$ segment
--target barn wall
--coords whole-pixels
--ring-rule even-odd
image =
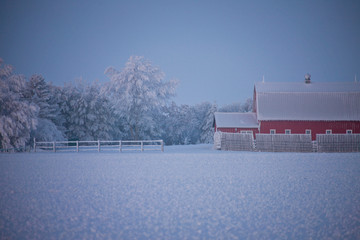
[[[327,129],[331,129],[333,134],[345,134],[347,129],[351,129],[354,134],[360,134],[360,121],[261,121],[260,126],[260,133],[266,134],[270,134],[270,129],[276,129],[276,134],[284,134],[286,129],[291,129],[291,134],[304,134],[306,129],[311,129],[312,136],[312,140],[316,140],[316,134],[325,134]]]
[[[258,128],[217,128],[216,131],[218,131],[228,133],[240,133],[242,131],[253,131],[253,136],[255,139],[255,135],[260,132],[259,131]]]

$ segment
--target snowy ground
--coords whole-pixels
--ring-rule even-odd
[[[293,153],[224,152],[212,150],[210,145],[165,147],[165,152],[135,153],[50,153],[0,154],[0,239],[215,239],[360,239],[360,153],[333,154]]]

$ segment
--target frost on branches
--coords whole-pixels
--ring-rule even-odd
[[[208,143],[212,142],[214,113],[217,109],[216,104],[205,102],[193,106],[187,105],[178,105],[174,102],[169,103],[169,99],[175,95],[176,80],[164,81],[165,74],[143,57],[133,56],[130,57],[123,70],[119,71],[112,67],[106,69],[105,74],[110,78],[109,82],[102,85],[96,82],[89,84],[81,80],[68,84],[63,87],[57,87],[48,82],[40,75],[33,75],[27,82],[24,76],[15,74],[12,67],[3,63],[0,58],[0,149],[22,148],[26,145],[31,146],[33,137],[38,141],[81,140],[116,140],[121,139],[128,140],[153,139],[160,138],[164,140],[167,145],[178,144],[187,144]],[[252,102],[250,98],[243,104],[237,103],[220,108],[219,111],[239,111],[244,112],[251,111]]]
[[[161,107],[165,106],[168,99],[175,95],[175,91],[176,81],[173,80],[168,82],[164,82],[164,73],[158,68],[154,66],[142,56],[131,56],[121,72],[112,67],[107,68],[105,73],[110,79],[110,83],[108,83],[105,89],[106,94],[110,97],[110,100],[113,104],[114,110],[118,117],[124,121],[124,130],[129,133],[129,137],[135,140],[160,136],[160,127],[154,119],[156,119],[155,115],[159,113]]]
[[[95,82],[89,85],[78,80],[75,85],[67,85],[63,90],[63,101],[61,105],[61,111],[65,118],[66,136],[67,134],[68,139],[75,140],[109,140],[116,139],[118,131],[114,125],[115,119],[109,102],[105,96],[100,94],[100,86]]]
[[[164,133],[162,137],[166,144],[171,145],[186,144],[210,143],[213,141],[213,137],[214,127],[213,129],[214,112],[216,112],[217,106],[208,102],[201,103],[194,106],[184,105],[177,106],[173,101],[170,105],[164,108],[163,113],[162,126],[164,126]]]
[[[30,139],[31,130],[35,129],[37,124],[37,115],[38,109],[37,105],[30,102],[25,98],[26,81],[24,76],[14,74],[12,67],[3,63],[2,59],[0,59],[0,145],[2,149],[23,148]]]
[[[203,117],[203,121],[201,125],[201,130],[200,141],[203,143],[213,143],[214,130],[213,126],[214,120],[214,113],[216,112],[217,108],[217,107],[215,104],[205,103],[203,105],[204,110],[203,112],[204,116]]]
[[[46,83],[45,79],[40,75],[32,75],[27,85],[26,98],[34,104],[35,104],[39,107],[38,116],[38,125],[36,129],[32,131],[31,138],[36,138],[37,141],[60,141],[65,140],[63,132],[64,131],[62,126],[64,122],[64,120],[60,112],[60,106],[59,108],[60,100],[58,94],[58,88]]]

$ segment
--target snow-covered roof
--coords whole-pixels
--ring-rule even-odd
[[[255,85],[256,91],[256,107],[258,120],[328,120],[349,121],[353,120],[360,121],[360,83],[350,82],[352,83],[312,83],[308,84],[302,83],[258,83]]]
[[[314,82],[307,84],[303,82],[286,82],[282,83],[278,82],[259,82],[255,84],[256,92],[278,92],[276,93],[282,92],[286,93],[299,92],[344,92],[348,93],[349,92],[360,92],[360,82],[325,82],[327,83]]]
[[[256,113],[247,113],[227,112],[215,112],[215,118],[216,126],[219,128],[258,128],[258,122],[256,119]]]

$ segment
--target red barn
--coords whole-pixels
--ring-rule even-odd
[[[230,132],[252,131],[254,133],[271,134],[311,134],[314,141],[317,134],[360,134],[360,83],[355,82],[339,83],[312,83],[308,75],[304,83],[269,83],[261,82],[255,84],[253,100],[253,113],[215,113],[215,131]],[[253,120],[249,122],[249,116],[253,116]],[[250,125],[242,123],[252,123]]]
[[[226,112],[216,112],[215,115],[214,128],[215,126],[215,132],[217,131],[233,133],[253,133],[255,139],[255,133],[259,133],[259,125],[257,120],[256,113],[246,113],[230,112],[232,113]]]

